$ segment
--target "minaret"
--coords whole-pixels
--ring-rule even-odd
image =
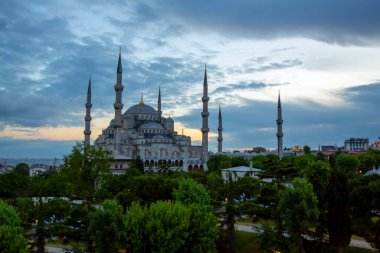
[[[279,92],[278,99],[277,116],[277,134],[278,146],[278,155],[281,160],[282,158],[283,147],[283,143],[282,136],[283,138],[282,126],[283,122],[282,117],[282,110],[281,103],[280,94]]]
[[[84,142],[85,146],[90,146],[90,138],[91,132],[90,128],[91,118],[91,106],[92,108],[91,99],[91,77],[90,75],[88,86],[87,97],[87,101],[85,105],[86,109],[86,116],[84,117],[85,121],[85,128],[84,132],[85,138]]]
[[[204,78],[203,91],[203,95],[202,99],[203,105],[203,110],[201,114],[202,116],[202,129],[201,127],[202,135],[202,162],[204,166],[205,170],[207,168],[208,154],[208,134],[209,130],[208,125],[208,119],[209,115],[208,108],[208,103],[209,99],[208,94],[208,90],[207,75],[206,64],[205,67]]]
[[[121,120],[121,111],[123,107],[122,100],[122,92],[124,87],[122,84],[122,69],[121,54],[121,50],[120,48],[119,55],[117,70],[117,79],[116,83],[114,87],[116,93],[115,104],[114,102],[115,115],[115,119],[116,121]]]
[[[223,129],[222,124],[222,117],[220,103],[219,105],[219,109],[218,124],[219,122],[218,127],[218,153],[221,153],[222,151],[222,144],[223,140],[222,133]]]
[[[114,106],[115,112],[114,123],[115,131],[114,142],[115,146],[115,150],[117,153],[120,149],[120,139],[122,124],[122,120],[121,111],[123,107],[122,100],[122,92],[124,87],[122,84],[122,70],[121,53],[121,49],[120,47],[119,56],[117,70],[117,78],[116,83],[114,87],[116,94]]]
[[[158,101],[157,109],[159,116],[160,120],[162,116],[161,103],[161,97],[160,86],[159,86]]]

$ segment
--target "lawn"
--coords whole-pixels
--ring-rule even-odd
[[[236,252],[240,253],[244,253],[261,252],[259,245],[258,240],[257,234],[253,233],[236,231],[236,239],[234,247],[235,251]]]
[[[258,253],[262,252],[259,246],[259,242],[258,235],[254,233],[236,231],[236,239],[234,247],[236,253]],[[377,251],[370,251],[372,250],[350,247],[344,249],[344,253],[373,253]],[[305,242],[304,244],[306,253],[320,253],[317,248],[313,242]],[[325,246],[323,253],[337,253],[338,250],[331,246]]]

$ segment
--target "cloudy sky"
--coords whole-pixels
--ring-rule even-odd
[[[108,124],[113,116],[114,89],[118,51],[121,46],[123,60],[124,110],[138,102],[143,91],[146,103],[156,107],[158,85],[162,91],[163,113],[175,119],[177,130],[192,136],[193,144],[199,144],[201,121],[201,102],[204,64],[207,64],[210,101],[210,150],[216,150],[217,113],[218,103],[222,106],[225,149],[248,148],[255,146],[275,147],[277,94],[281,90],[284,124],[284,146],[305,145],[343,145],[345,139],[352,137],[368,137],[372,143],[380,134],[380,1],[334,0],[307,1],[303,0],[256,0],[128,1],[74,0],[56,1],[36,0],[32,1],[2,0],[0,7],[0,157],[49,158],[68,154],[75,142],[83,139],[85,94],[90,73],[93,85],[92,138],[96,137]]]

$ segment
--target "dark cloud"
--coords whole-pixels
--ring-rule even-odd
[[[163,13],[186,24],[191,23],[194,29],[209,30],[216,30],[223,34],[231,37],[238,36],[265,39],[288,37],[306,37],[330,43],[349,44],[356,44],[361,45],[378,41],[380,37],[380,17],[378,13],[380,2],[376,0],[361,1],[351,0],[344,1],[334,0],[308,1],[301,0],[285,1],[269,0],[265,1],[255,0],[247,0],[233,1],[223,0],[199,1],[173,1],[156,1],[156,6]]]

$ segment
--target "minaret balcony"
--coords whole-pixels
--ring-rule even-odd
[[[209,116],[209,112],[203,112],[201,113],[202,117],[208,117]]]
[[[121,103],[116,102],[115,104],[114,102],[114,108],[117,109],[122,109],[123,108],[123,104]]]
[[[88,116],[86,116],[84,117],[85,121],[91,121],[92,117]]]
[[[209,128],[207,127],[202,127],[201,130],[203,132],[209,132]]]
[[[277,124],[282,124],[283,122],[282,118],[281,120],[276,120]]]
[[[125,86],[121,85],[116,84],[115,86],[114,84],[114,88],[116,92],[122,92],[124,87]]]
[[[209,101],[209,97],[202,97],[202,102],[208,102]]]
[[[284,137],[283,136],[283,133],[277,133],[276,136],[280,138]]]

